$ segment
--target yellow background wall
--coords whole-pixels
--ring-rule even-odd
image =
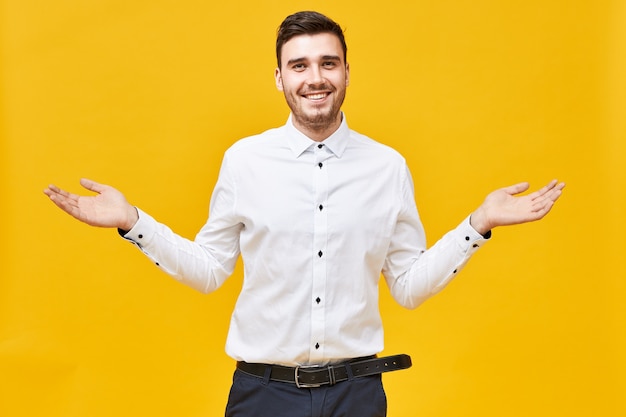
[[[569,184],[551,215],[541,222],[499,230],[454,283],[416,311],[403,310],[381,289],[387,341],[385,353],[410,353],[415,367],[385,376],[390,416],[626,416],[626,324],[624,254],[626,103],[626,3],[620,0],[592,1],[552,0],[331,1],[217,2],[194,0],[2,0],[1,24],[0,275],[0,416],[180,416],[222,416],[234,363],[222,352],[229,317],[241,281],[240,271],[218,292],[205,297],[167,277],[113,231],[89,228],[60,213],[40,191],[51,181],[76,192],[82,176],[119,187],[131,201],[187,237],[193,237],[204,221],[223,151],[236,139],[284,123],[289,112],[273,82],[275,29],[288,13],[312,8],[330,15],[346,28],[352,77],[344,109],[351,127],[398,149],[407,157],[415,180],[417,200],[431,244],[473,210],[490,190],[526,179],[536,188],[556,176]]]

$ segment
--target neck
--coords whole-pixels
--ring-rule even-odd
[[[331,123],[323,123],[303,122],[294,118],[293,121],[294,127],[312,140],[318,142],[322,142],[338,130],[342,121],[342,113],[338,113],[336,120]]]

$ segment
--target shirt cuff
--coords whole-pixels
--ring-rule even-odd
[[[465,248],[466,251],[470,252],[474,252],[491,238],[492,233],[489,231],[484,235],[482,235],[471,226],[470,219],[470,215],[456,228],[456,232],[455,234],[460,241],[460,245]]]
[[[118,229],[120,236],[141,248],[143,246],[149,243],[155,235],[157,223],[155,219],[140,209],[136,208],[139,216],[138,220],[130,231],[126,231]]]

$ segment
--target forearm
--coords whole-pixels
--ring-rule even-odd
[[[407,308],[416,308],[427,299],[440,291],[457,276],[473,255],[490,237],[489,231],[485,237],[471,225],[470,219],[466,218],[459,226],[449,232],[427,250],[415,257],[411,265],[400,275],[390,282],[391,293],[396,301]]]
[[[219,288],[222,284],[232,273],[236,259],[226,262],[220,262],[210,248],[198,242],[187,239],[176,234],[166,225],[159,223],[150,216],[138,209],[137,213],[138,217],[133,227],[125,234],[122,230],[123,237],[133,243],[156,265],[165,272],[184,284],[204,293],[209,293]]]

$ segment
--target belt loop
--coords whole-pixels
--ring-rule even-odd
[[[270,380],[271,375],[272,367],[271,365],[266,365],[262,382],[263,385],[268,385]]]
[[[332,386],[336,384],[336,379],[334,371],[334,367],[332,365],[328,365],[327,370],[328,368],[329,378],[329,385]]]
[[[354,377],[352,369],[351,363],[347,363],[343,366],[345,366],[347,372],[348,380],[351,381],[355,378]]]

